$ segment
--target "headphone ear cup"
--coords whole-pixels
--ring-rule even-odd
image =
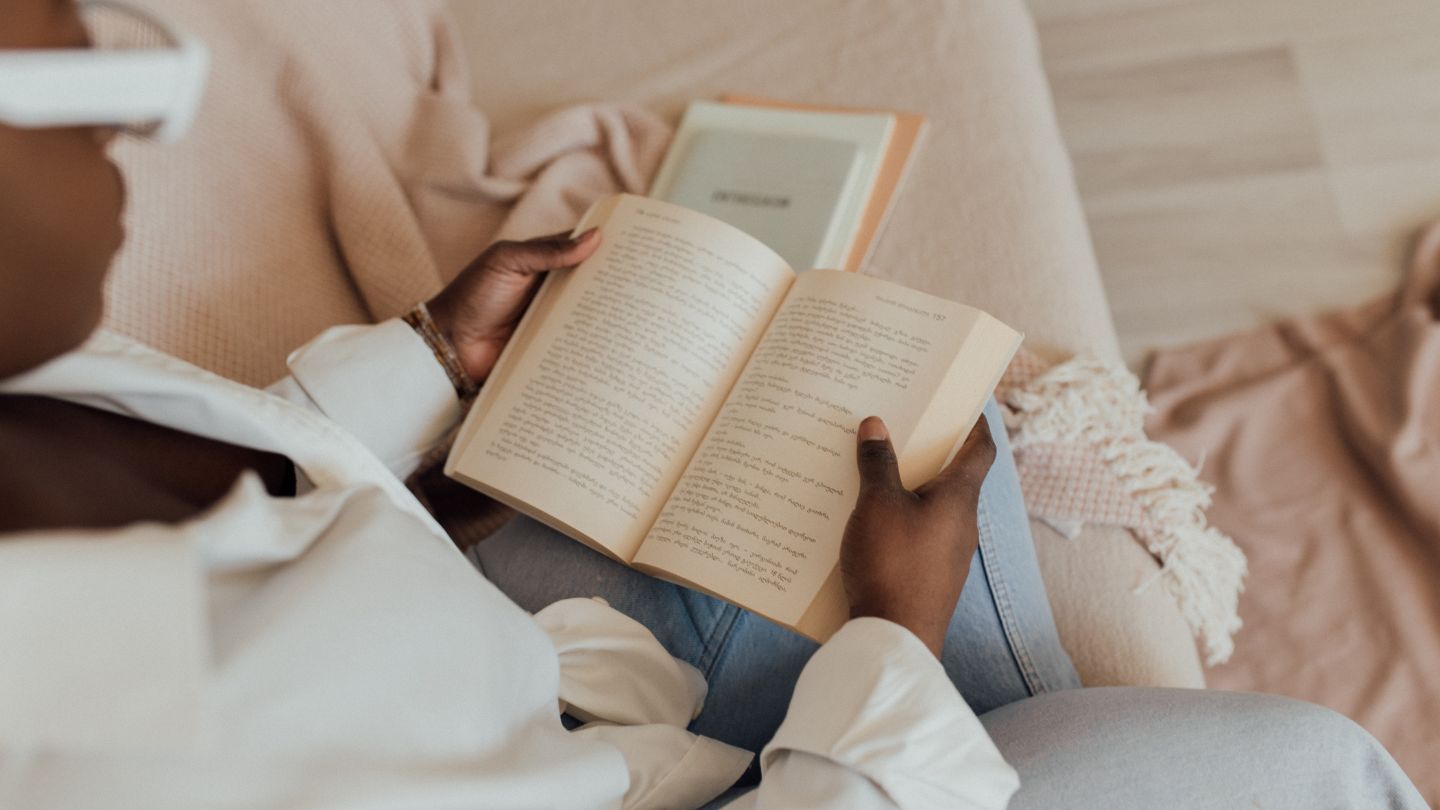
[[[0,51],[0,122],[20,128],[109,127],[163,142],[174,142],[188,130],[197,112],[209,69],[209,51],[202,42],[181,32],[148,12],[120,2],[92,0],[80,3],[96,39],[103,42],[160,42],[161,47],[44,48]]]
[[[175,87],[176,94],[169,113],[161,122],[150,137],[159,142],[171,143],[179,139],[190,129],[199,110],[209,72],[210,60],[208,48],[198,40],[186,38],[180,41]]]

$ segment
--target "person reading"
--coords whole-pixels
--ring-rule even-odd
[[[122,240],[123,181],[104,151],[119,128],[141,136],[179,137],[203,83],[203,47],[153,14],[121,3],[13,0],[0,5],[0,625],[0,807],[731,807],[896,808],[1040,806],[1424,806],[1376,742],[1332,713],[1278,698],[1161,690],[1079,689],[1058,644],[1032,611],[1044,605],[1011,462],[999,420],[980,421],[933,480],[906,483],[885,421],[860,414],[845,453],[858,481],[838,554],[849,615],[823,646],[702,593],[646,576],[526,518],[471,550],[483,577],[400,481],[460,417],[460,396],[488,382],[540,275],[584,263],[609,235],[558,236],[491,246],[440,294],[402,320],[330,329],[292,355],[290,375],[264,391],[223,379],[97,327],[110,263]],[[160,46],[126,55],[91,51],[81,8],[126,14]]]

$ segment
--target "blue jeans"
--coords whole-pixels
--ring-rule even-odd
[[[470,555],[487,577],[524,609],[534,612],[561,598],[599,596],[648,627],[673,655],[695,666],[706,676],[710,689],[702,712],[691,725],[691,730],[758,753],[783,720],[798,674],[817,647],[814,642],[726,602],[633,571],[535,521],[520,518],[474,548]],[[1014,463],[998,408],[992,400],[985,411],[997,448],[996,459],[982,487],[978,510],[979,548],[951,621],[942,664],[960,692],[977,715],[1037,694],[1080,686],[1076,672],[1060,644],[1040,575]]]

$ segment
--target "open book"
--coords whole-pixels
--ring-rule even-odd
[[[593,206],[575,230],[601,227],[602,245],[585,263],[547,278],[470,411],[447,462],[445,472],[631,567],[716,595],[823,642],[848,619],[848,608],[838,570],[841,537],[858,493],[854,430],[865,415],[880,414],[889,426],[905,484],[914,487],[936,474],[968,434],[1022,336],[981,311],[860,274],[818,270],[796,274],[769,248],[732,226],[670,203],[620,194]]]

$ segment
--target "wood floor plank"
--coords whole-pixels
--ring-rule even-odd
[[[1152,347],[1215,336],[1280,317],[1358,303],[1395,285],[1414,229],[1440,215],[1440,55],[1434,36],[1440,29],[1440,2],[1425,0],[1031,0],[1062,131],[1072,158],[1125,355],[1136,367]]]
[[[1314,110],[1328,159],[1336,167],[1440,157],[1440,24],[1440,1],[1425,27],[1398,26],[1382,31],[1342,35],[1296,45],[1296,60],[1308,99]]]
[[[1056,74],[1051,77],[1057,110],[1083,194],[1094,198],[1121,191],[1179,185],[1197,181],[1299,171],[1320,166],[1323,159],[1317,132],[1303,98],[1298,74],[1288,47],[1270,47],[1219,56],[1189,56],[1174,60]]]

